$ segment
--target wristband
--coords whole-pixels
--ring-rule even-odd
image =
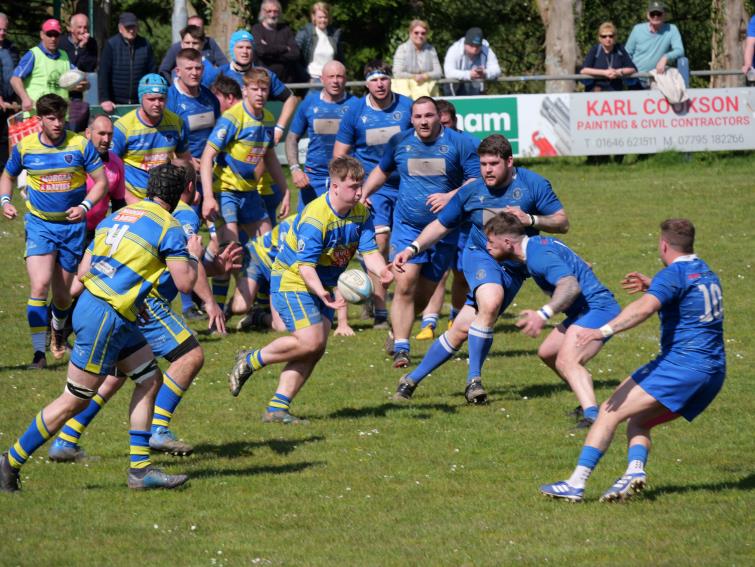
[[[605,338],[609,338],[614,334],[614,330],[613,329],[609,324],[606,324],[599,328],[599,329],[604,339]]]
[[[189,260],[197,264],[199,263],[199,261],[198,257],[190,253],[188,254]]]
[[[285,129],[285,127],[278,124],[276,124],[274,128],[277,130],[284,131]]]
[[[413,255],[417,255],[420,251],[421,249],[419,244],[416,240],[411,243],[411,244],[407,246],[407,250],[408,249],[412,250]]]
[[[79,206],[84,209],[87,213],[90,211],[93,206],[92,202],[90,200],[86,199],[80,203]]]
[[[206,248],[204,253],[203,258],[204,261],[208,263],[213,263],[215,259],[215,254],[212,253],[209,248]]]
[[[11,200],[10,196],[6,195],[2,195],[1,197],[0,195],[0,206],[3,206],[11,202]]]
[[[550,306],[546,304],[546,305],[542,306],[537,312],[540,317],[545,321],[546,321],[551,318],[554,314],[553,310]]]
[[[299,164],[290,164],[289,167],[290,171],[301,171],[301,165]]]
[[[535,218],[534,215],[530,214],[528,214],[530,221],[531,224],[529,225],[532,227],[534,227],[535,222]]]

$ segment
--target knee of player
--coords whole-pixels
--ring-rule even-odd
[[[76,414],[86,408],[91,400],[97,392],[96,388],[93,388],[83,384],[68,376],[65,387],[64,394],[60,399],[63,410],[67,414],[66,419]]]
[[[555,356],[555,364],[557,369],[561,372],[567,372],[571,370],[576,366],[580,366],[579,363],[574,356],[573,353],[565,353],[563,350],[552,356]],[[540,355],[540,352],[537,353]]]
[[[548,348],[546,344],[542,344],[538,349],[537,354],[540,359],[545,363],[550,365],[555,364],[559,353],[554,353],[552,349]]]
[[[177,361],[176,361],[186,366],[186,370],[194,374],[198,373],[203,366],[204,362],[203,348],[199,347],[193,349],[185,354]]]

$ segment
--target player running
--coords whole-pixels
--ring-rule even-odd
[[[393,280],[393,273],[378,252],[370,213],[361,202],[364,169],[356,159],[345,156],[332,160],[329,168],[330,184],[328,193],[312,201],[296,219],[273,266],[271,305],[277,310],[291,335],[277,339],[262,348],[240,352],[229,378],[231,394],[236,397],[253,372],[273,363],[285,362],[276,391],[263,417],[263,422],[297,423],[304,421],[289,413],[290,404],[311,374],[315,366],[324,353],[335,310],[345,305],[343,298],[335,299],[330,292],[356,252],[360,252],[368,269],[386,286]]]
[[[30,282],[30,294],[27,304],[27,318],[30,329],[34,356],[29,368],[37,369],[45,368],[47,364],[45,355],[48,323],[48,293],[52,289],[52,301],[50,310],[52,333],[50,346],[53,356],[58,360],[65,355],[65,327],[72,303],[70,289],[85,247],[86,229],[86,214],[101,199],[108,189],[103,163],[93,145],[85,137],[65,129],[68,103],[58,95],[50,94],[38,98],[36,105],[37,114],[41,120],[41,131],[25,137],[15,146],[0,178],[0,204],[5,218],[11,220],[19,215],[11,200],[13,184],[23,170],[27,171],[27,193],[25,223],[26,242],[25,259]],[[94,182],[88,194],[86,186],[87,173]]]
[[[619,424],[627,420],[628,466],[625,472],[601,497],[602,502],[623,501],[643,489],[648,481],[645,468],[651,443],[651,428],[682,416],[690,422],[711,403],[721,389],[725,378],[726,364],[723,334],[723,300],[720,280],[707,264],[694,254],[695,227],[688,219],[668,219],[662,223],[658,249],[664,268],[651,279],[637,272],[631,272],[624,278],[623,285],[630,293],[645,292],[643,296],[629,305],[615,318],[598,329],[583,329],[577,335],[577,345],[583,347],[637,326],[658,311],[661,325],[660,354],[623,381],[608,400],[602,404],[598,418],[589,431],[575,470],[567,480],[541,486],[540,491],[547,496],[574,501],[583,500],[586,482],[609,446]]]

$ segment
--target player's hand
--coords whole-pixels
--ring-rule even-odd
[[[645,292],[649,287],[652,279],[638,272],[629,272],[621,282],[621,287],[630,294]]]
[[[279,128],[275,128],[274,133],[274,144],[277,145],[281,140],[283,136],[284,132],[285,131]]]
[[[107,114],[111,115],[114,113],[115,109],[115,105],[113,102],[109,101],[104,101],[100,103],[100,105],[103,111]]]
[[[306,188],[310,184],[310,180],[308,176],[305,172],[300,169],[291,171],[291,176],[293,181],[297,188],[302,189]]]
[[[208,330],[214,330],[218,333],[223,336],[227,334],[225,323],[225,317],[223,312],[215,301],[208,302],[210,303],[205,303],[204,307],[208,317]]]
[[[290,192],[286,191],[282,199],[278,213],[278,219],[283,219],[289,215],[290,209]]]
[[[11,220],[15,219],[18,213],[15,207],[11,203],[7,203],[2,206],[3,215],[6,219]]]
[[[149,312],[145,303],[141,308],[137,316],[137,321],[143,324],[148,324],[151,320],[151,316],[150,318]]]
[[[213,221],[217,218],[218,212],[218,204],[216,199],[212,196],[210,191],[209,191],[204,195],[204,199],[202,207],[202,215],[206,220]]]
[[[197,258],[201,260],[204,250],[202,244],[201,237],[195,234],[187,238],[187,248],[188,252]]]
[[[66,219],[71,222],[77,223],[80,222],[86,218],[86,210],[82,206],[78,205],[67,209],[66,214]]]
[[[394,279],[394,275],[393,270],[394,266],[393,263],[389,263],[384,267],[379,276],[381,284],[386,288],[391,284]]]
[[[219,272],[226,273],[242,268],[243,247],[235,242],[230,242],[219,254],[215,256],[214,262]]]
[[[448,193],[433,193],[427,197],[426,201],[426,205],[430,208],[431,212],[435,214],[439,213],[447,204],[451,200],[451,195]]]
[[[334,336],[341,336],[346,337],[355,336],[355,333],[352,327],[347,324],[342,324],[344,325],[339,324],[334,331]]]
[[[536,311],[530,310],[525,310],[521,312],[519,319],[518,319],[515,324],[524,334],[533,338],[537,338],[544,327],[546,322],[543,318],[538,315]]]
[[[392,263],[393,268],[400,273],[404,272],[403,266],[412,258],[413,254],[410,249],[405,249],[400,252],[394,256]]]
[[[518,220],[526,227],[531,225],[531,220],[530,215],[524,212],[520,207],[516,206],[507,206],[503,208],[503,212],[507,212],[517,217]]]
[[[346,301],[342,297],[338,297],[334,298],[330,293],[326,292],[319,296],[325,305],[330,308],[336,310],[342,308],[346,306]]]
[[[583,328],[578,330],[576,334],[576,347],[581,348],[585,346],[591,342],[597,340],[602,340],[603,338],[602,334],[599,329],[593,329]]]

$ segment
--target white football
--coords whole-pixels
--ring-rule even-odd
[[[86,74],[81,71],[77,69],[72,69],[67,71],[60,75],[58,82],[60,87],[67,90],[71,90],[81,83],[82,81],[86,80]]]
[[[355,304],[361,304],[370,298],[373,292],[373,288],[371,280],[364,271],[357,269],[350,269],[342,273],[338,279],[338,290],[347,302]]]

